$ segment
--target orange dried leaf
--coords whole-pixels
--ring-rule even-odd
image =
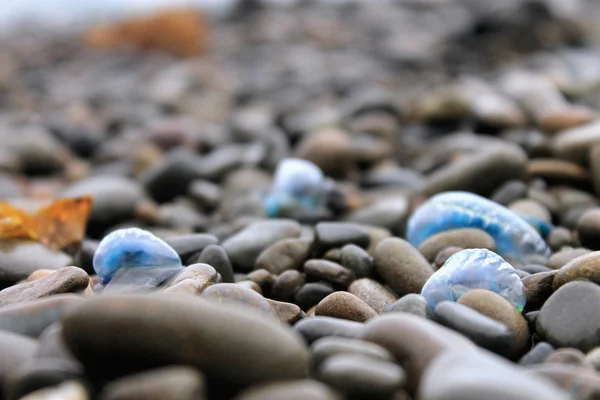
[[[205,51],[208,47],[210,27],[208,21],[198,12],[191,10],[167,10],[145,18],[133,18],[117,24],[100,26],[93,28],[85,35],[84,40],[88,46],[103,49],[113,49],[125,46],[132,46],[148,50],[157,50],[181,57],[189,57],[197,55]]]
[[[35,228],[35,222],[33,217],[24,211],[13,206],[4,201],[0,203],[0,239],[26,239],[37,240],[38,238]]]
[[[48,206],[41,209],[33,216],[24,211],[5,202],[0,202],[0,239],[23,239],[38,240],[47,246],[57,250],[62,249],[71,244],[80,242],[84,237],[89,214],[93,200],[91,195],[77,198],[57,200]]]
[[[48,206],[38,211],[35,217],[35,229],[40,241],[47,246],[56,249],[61,249],[71,244],[81,242],[84,237],[88,218],[91,208],[93,200],[92,196],[86,196],[82,197],[69,199],[60,199]]]

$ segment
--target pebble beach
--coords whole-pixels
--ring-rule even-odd
[[[185,12],[127,24],[124,17],[74,23],[72,29],[17,24],[0,38],[0,399],[22,400],[592,400],[600,397],[600,3],[593,0],[489,0],[273,1],[249,0]]]

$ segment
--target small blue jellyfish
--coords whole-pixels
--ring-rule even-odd
[[[438,271],[429,278],[422,289],[421,295],[424,296],[433,311],[438,303],[445,300],[456,301],[464,294],[471,289],[484,289],[492,291],[502,296],[515,306],[519,313],[523,311],[526,301],[526,293],[523,283],[513,267],[497,254],[487,249],[465,249],[451,256]]]
[[[105,285],[109,283],[117,271],[124,268],[153,267],[153,268],[176,267],[181,267],[182,263],[180,258],[176,251],[165,242],[149,232],[138,228],[128,228],[115,231],[104,237],[94,255],[93,262],[94,270],[101,279],[102,284]]]
[[[281,161],[278,165],[275,172],[273,184],[264,199],[264,205],[267,216],[273,218],[288,214],[296,210],[301,210],[309,212],[314,212],[324,206],[326,195],[326,188],[324,175],[320,168],[311,162],[303,159],[288,158]]]
[[[417,209],[409,219],[407,230],[407,240],[416,247],[429,237],[439,232],[461,228],[478,228],[488,233],[495,240],[497,252],[508,261],[517,265],[529,263],[544,263],[550,255],[550,249],[542,237],[538,234],[537,230],[521,217],[504,206],[482,197],[468,192],[446,192],[432,197]]]

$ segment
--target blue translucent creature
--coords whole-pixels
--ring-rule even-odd
[[[264,205],[267,216],[272,218],[284,215],[288,215],[295,210],[300,210],[309,212],[313,212],[323,207],[326,196],[326,186],[323,172],[314,164],[307,160],[291,158],[288,158],[281,161],[278,165],[275,172],[273,184],[269,191],[264,198]]]
[[[163,241],[148,231],[136,228],[128,228],[115,231],[104,237],[94,255],[93,262],[93,266],[95,271],[100,278],[103,285],[108,284],[118,270],[128,268],[149,267],[153,268],[176,267],[181,267],[182,263],[180,258],[176,251]]]
[[[550,233],[554,227],[553,225],[539,218],[531,216],[522,216],[523,219],[536,229],[539,234],[543,237],[546,238]]]
[[[429,237],[439,232],[461,228],[477,228],[485,231],[495,239],[497,252],[509,261],[516,264],[535,263],[544,263],[550,254],[550,249],[534,227],[514,212],[499,204],[477,195],[466,192],[446,192],[432,197],[417,209],[409,220],[407,230],[407,239],[414,246],[418,246]]]
[[[514,305],[519,312],[523,311],[526,301],[526,293],[523,283],[513,267],[497,254],[486,249],[465,249],[451,256],[438,271],[429,278],[422,289],[421,295],[424,296],[433,311],[438,303],[445,300],[456,301],[464,294],[471,289],[485,289],[498,293]]]

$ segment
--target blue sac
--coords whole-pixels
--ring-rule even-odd
[[[445,300],[456,301],[464,294],[472,289],[483,289],[493,291],[508,300],[521,313],[526,305],[526,294],[524,285],[513,267],[497,254],[486,249],[465,249],[451,256],[440,269],[433,274],[426,282],[420,294],[425,297],[433,312],[438,303]]]
[[[446,192],[432,197],[417,209],[409,219],[407,229],[407,239],[413,246],[417,247],[425,240],[436,233],[459,228],[477,228],[486,232],[495,239],[497,253],[510,262],[519,265],[530,263],[544,263],[551,254],[549,247],[534,227],[517,214],[501,205],[485,198],[468,192]]]
[[[264,205],[267,216],[273,218],[283,215],[295,209],[299,209],[310,212],[313,212],[324,206],[326,190],[325,179],[324,175],[320,168],[311,162],[303,159],[288,158],[281,161],[278,165],[275,172],[273,183],[269,191],[264,198]]]
[[[181,267],[182,263],[180,258],[176,251],[165,242],[149,232],[138,228],[128,228],[115,231],[104,237],[94,255],[93,262],[93,266],[95,271],[100,278],[103,285],[108,284],[118,270],[126,268],[148,268]]]

